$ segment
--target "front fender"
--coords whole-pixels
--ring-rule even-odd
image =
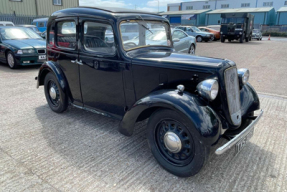
[[[66,92],[68,91],[68,86],[67,81],[64,74],[62,70],[58,64],[52,61],[45,61],[41,66],[38,73],[37,81],[37,89],[40,85],[44,85],[44,80],[47,73],[52,72],[56,77],[63,91]]]
[[[123,134],[128,136],[132,135],[134,130],[134,126],[139,116],[145,111],[151,109],[156,109],[165,108],[169,109],[174,110],[182,114],[192,124],[193,124],[198,134],[198,135],[205,144],[210,145],[214,144],[218,139],[221,133],[221,122],[214,111],[210,107],[205,104],[195,95],[185,92],[183,94],[179,94],[178,91],[172,90],[159,90],[141,99],[135,103],[131,109],[127,111],[120,124],[119,131]]]
[[[245,118],[249,113],[260,109],[260,101],[258,96],[254,88],[248,83],[245,85],[244,85],[240,91],[240,95],[241,109],[241,113],[243,118]]]

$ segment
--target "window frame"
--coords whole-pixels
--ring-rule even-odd
[[[210,9],[210,5],[203,5],[203,9],[209,9]],[[207,8],[205,8],[205,7],[206,7]]]
[[[241,3],[241,7],[247,8],[245,7],[250,7],[250,3]],[[249,6],[246,6],[247,5]]]
[[[56,4],[55,5],[54,0],[52,0],[52,5],[57,6],[62,6],[63,4],[62,0],[57,0],[55,1],[60,1],[60,4]]]
[[[263,2],[263,7],[272,7],[273,5],[273,1],[268,1],[270,2]]]
[[[54,29],[55,27],[54,32],[54,46],[55,46],[60,49],[65,50],[77,50],[78,48],[78,19],[76,18],[62,18],[64,19],[59,19],[55,20]],[[76,28],[76,44],[75,48],[71,48],[63,47],[58,45],[58,23],[61,22],[70,22],[68,21],[73,22],[75,22]],[[48,36],[48,34],[46,38],[50,38]],[[49,32],[50,34],[50,31]]]
[[[229,8],[229,4],[221,4],[221,8]]]
[[[80,29],[81,33],[80,38],[81,47],[80,50],[82,53],[91,54],[95,54],[97,55],[103,54],[103,55],[103,57],[115,57],[117,55],[118,49],[116,45],[117,45],[115,36],[115,32],[114,27],[111,23],[103,21],[103,20],[88,19],[84,19],[82,20],[81,21],[81,25]],[[84,40],[84,26],[86,22],[92,22],[102,24],[109,25],[111,26],[114,37],[114,39],[115,49],[114,54],[104,54],[102,53],[104,52],[98,52],[87,49],[86,48]]]
[[[186,10],[192,10],[193,10],[193,6],[186,6]],[[189,9],[189,8],[190,8],[191,9]]]

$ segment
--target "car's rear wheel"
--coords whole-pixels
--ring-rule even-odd
[[[241,42],[239,43],[243,43],[244,37],[243,35],[241,36],[239,41]]]
[[[202,42],[202,37],[201,36],[197,36],[196,38],[197,42]]]
[[[208,149],[198,137],[196,137],[197,134],[193,125],[189,121],[187,122],[183,116],[176,112],[171,110],[163,109],[159,110],[152,114],[148,123],[148,131],[147,136],[149,145],[154,156],[161,166],[165,169],[171,173],[180,177],[188,177],[194,175],[200,171],[206,161],[208,157]]]
[[[189,54],[190,54],[194,55],[195,53],[195,46],[192,44],[190,47]]]
[[[14,69],[18,67],[16,62],[14,54],[10,51],[6,54],[6,60],[8,64],[11,69]]]
[[[221,36],[221,43],[224,43],[225,42],[225,38]]]
[[[68,105],[68,100],[66,95],[61,88],[54,74],[50,72],[50,73],[47,74],[44,81],[44,90],[46,99],[51,109],[55,112],[60,113],[66,110]]]

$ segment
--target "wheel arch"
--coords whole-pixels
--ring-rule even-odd
[[[134,131],[134,126],[136,122],[144,120],[148,118],[155,112],[160,109],[168,109],[173,110],[179,113],[185,117],[189,122],[193,124],[199,135],[206,144],[210,145],[216,142],[220,136],[221,130],[221,121],[212,109],[204,104],[196,95],[193,95],[186,92],[180,94],[175,90],[161,90],[155,92],[136,102],[131,109],[127,111],[122,120],[119,127],[119,131],[123,134],[127,136],[131,136]]]
[[[37,82],[37,87],[44,85],[44,81],[47,74],[51,72],[52,73],[55,75],[58,82],[60,86],[60,87],[63,91],[63,92],[67,94],[70,99],[71,97],[69,86],[66,78],[62,70],[58,64],[52,61],[47,61],[43,63],[40,68],[39,71],[37,79],[38,83]]]

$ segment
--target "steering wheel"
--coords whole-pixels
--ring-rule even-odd
[[[124,47],[129,49],[137,46],[135,43],[131,42],[126,42],[128,43],[124,43]]]

